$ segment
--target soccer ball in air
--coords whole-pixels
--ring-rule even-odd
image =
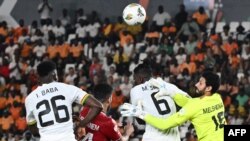
[[[123,20],[129,25],[137,25],[142,24],[145,20],[146,16],[146,12],[144,8],[139,4],[136,3],[132,3],[128,5],[124,8],[123,13]]]

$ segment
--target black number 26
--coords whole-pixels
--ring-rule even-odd
[[[151,97],[154,103],[154,105],[155,105],[157,110],[160,115],[164,115],[170,113],[171,111],[171,110],[168,103],[166,99],[162,99],[158,100],[155,98],[155,94],[159,92],[155,92],[151,94]],[[166,109],[164,110],[161,109],[160,104],[164,104]]]
[[[49,104],[49,101],[47,100],[43,100],[38,103],[37,102],[36,109],[37,109],[41,108],[39,107],[43,105],[45,106],[45,110],[39,112],[38,115],[39,121],[41,126],[44,127],[51,125],[55,124],[54,123],[54,121],[52,120],[44,122],[43,123],[42,116],[43,116],[50,113],[52,109],[55,117],[56,122],[59,123],[66,122],[70,119],[68,110],[67,106],[63,105],[57,106],[56,103],[57,100],[65,100],[65,97],[61,95],[57,95],[59,96],[52,97],[50,101],[52,106],[52,108],[51,108]],[[66,116],[62,118],[59,115],[59,110],[63,110],[64,111]]]

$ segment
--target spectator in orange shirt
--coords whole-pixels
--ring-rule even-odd
[[[1,21],[3,22],[0,22],[0,35],[4,37],[6,37],[8,34],[8,30],[7,23],[5,21]]]
[[[197,43],[197,48],[205,50],[203,49],[206,49],[212,47],[213,44],[212,43],[209,39],[207,34],[205,33],[204,35],[203,33],[202,40],[199,40]]]
[[[25,116],[25,112],[23,111],[20,112],[20,117],[19,118],[15,120],[15,127],[17,131],[18,135],[19,134],[25,133],[24,132],[27,128],[27,124]]]
[[[3,112],[6,107],[6,104],[7,100],[5,96],[1,93],[0,96],[0,114],[1,116]]]
[[[220,41],[220,39],[219,35],[215,32],[215,28],[212,28],[210,32],[209,39],[209,41],[213,44],[217,44],[215,43]]]
[[[20,111],[21,113],[22,108],[20,104],[21,103],[19,103],[16,101],[14,101],[12,106],[10,107],[9,111],[13,119],[13,120],[17,120],[20,116]]]
[[[124,47],[124,45],[130,43],[128,42],[133,43],[134,43],[134,38],[133,37],[128,31],[124,30],[125,31],[120,31],[120,43],[121,47]]]
[[[204,53],[201,49],[197,48],[195,48],[195,52],[191,54],[190,59],[191,62],[203,62],[205,58],[205,54]]]
[[[209,18],[205,11],[204,7],[202,6],[201,6],[197,9],[199,10],[195,12],[192,16],[195,20],[196,19],[197,22],[199,26],[201,31],[206,32],[206,23],[208,22]]]
[[[233,49],[231,55],[229,57],[229,63],[233,69],[237,69],[239,67],[240,63],[240,57],[237,53],[236,49]]]
[[[110,105],[110,108],[109,115],[111,115],[116,112],[120,105],[124,103],[126,99],[127,98],[123,95],[119,85],[117,86],[116,87],[112,94],[112,101]]]
[[[14,31],[14,35],[17,39],[21,36],[22,36],[23,33],[28,33],[28,28],[24,26],[24,19],[20,19],[19,22],[19,27],[15,28]]]
[[[197,67],[195,63],[196,62],[190,62],[190,56],[187,56],[186,59],[187,60],[183,63],[179,65],[179,68],[180,72],[183,72],[184,69],[187,69],[189,73],[189,75],[191,75],[195,73],[196,71],[196,67]]]
[[[55,44],[55,40],[53,38],[50,42],[50,44],[47,48],[46,52],[48,55],[50,60],[51,58],[52,60],[56,58],[56,57],[59,52],[59,47]]]
[[[231,55],[232,51],[235,49],[237,51],[238,51],[238,47],[239,48],[237,43],[234,41],[232,37],[229,37],[227,42],[222,45],[222,48],[223,50],[228,56]]]
[[[26,61],[32,54],[32,48],[33,50],[32,46],[33,48],[32,43],[30,40],[31,39],[27,39],[25,40],[24,41],[23,45],[21,45],[21,57],[25,59]]]
[[[153,39],[159,39],[160,37],[160,33],[156,30],[156,26],[154,25],[152,25],[149,30],[149,32],[148,30],[145,34],[145,38],[147,41],[151,41]]]
[[[58,41],[58,48],[59,54],[62,59],[66,59],[68,57],[69,51],[69,44],[65,42],[64,42],[62,38],[59,38]]]
[[[73,54],[72,55],[72,56],[76,62],[80,62],[81,56],[83,53],[83,49],[84,49],[82,45],[83,44],[79,44],[78,41],[74,40],[70,46],[69,47],[69,53]]]
[[[110,19],[106,17],[104,20],[104,24],[102,26],[102,32],[104,36],[108,38],[112,32],[113,26],[113,25],[114,24],[110,23]]]
[[[100,73],[102,68],[102,64],[100,62],[98,57],[96,56],[94,56],[92,60],[92,63],[89,68],[89,77],[92,82],[93,82],[94,78],[94,76]]]
[[[8,111],[5,111],[3,114],[3,116],[0,120],[0,130],[4,131],[2,132],[4,133],[8,133],[12,131],[10,130],[13,130],[14,121],[12,117]]]

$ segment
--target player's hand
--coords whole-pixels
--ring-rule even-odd
[[[135,106],[129,103],[125,103],[119,107],[119,110],[122,116],[125,117],[130,117],[132,116],[137,117],[141,119],[144,119],[144,117],[146,114],[146,112],[142,110],[142,108],[141,101],[140,103],[139,101],[137,106]]]
[[[75,115],[72,116],[73,122],[79,122],[80,120],[79,116]]]
[[[155,93],[155,98],[158,99],[163,96],[168,96],[172,97],[173,95],[173,93],[169,92],[168,91],[165,84],[164,80],[161,80],[163,79],[159,77],[156,79],[153,78],[149,80],[150,85],[151,85],[158,88],[159,90],[159,91],[156,95]]]
[[[125,128],[125,134],[128,136],[132,136],[130,135],[134,133],[134,127],[131,122],[129,124],[128,122],[126,126],[125,124],[124,130]]]

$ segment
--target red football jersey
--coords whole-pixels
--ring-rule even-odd
[[[101,112],[96,118],[86,126],[86,131],[87,135],[85,136],[84,141],[114,141],[118,140],[122,137],[120,132],[116,123],[112,118],[107,116],[105,113]],[[87,114],[89,109],[88,108],[84,108],[81,112],[80,114],[80,118],[83,119]]]

